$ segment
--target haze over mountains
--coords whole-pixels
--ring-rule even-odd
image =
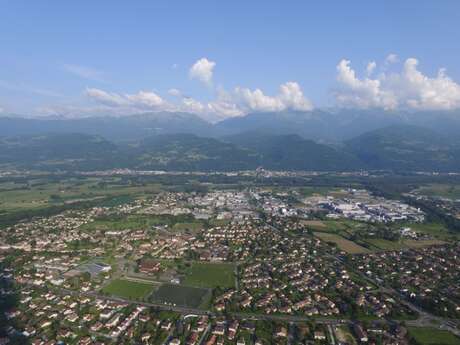
[[[319,170],[324,171],[370,169],[406,171],[460,171],[460,111],[424,112],[388,112],[381,110],[350,110],[325,111],[253,113],[246,116],[228,119],[215,124],[208,123],[194,114],[165,112],[147,113],[121,117],[90,117],[74,119],[28,118],[5,116],[0,118],[0,164],[25,168],[76,170],[88,170],[118,168],[173,170],[240,170],[261,167],[277,170]]]

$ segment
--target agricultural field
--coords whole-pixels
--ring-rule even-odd
[[[428,196],[448,198],[453,200],[460,199],[460,184],[430,184],[425,186],[420,187],[415,191],[419,194]]]
[[[188,307],[193,308],[197,308],[204,303],[205,298],[209,295],[209,290],[207,289],[186,286],[169,284],[163,284],[152,294],[151,298],[152,302],[173,305]]]
[[[372,238],[364,240],[373,247],[371,249],[386,251],[398,250],[412,248],[421,248],[434,245],[440,245],[446,243],[446,242],[440,240],[434,239],[419,240],[401,239],[397,241],[393,241],[385,239],[377,238]]]
[[[190,268],[187,269],[183,284],[193,286],[211,288],[216,287],[229,288],[235,286],[235,279],[234,272],[236,267],[232,264],[222,264],[200,263],[193,263]]]
[[[302,197],[319,196],[324,196],[328,195],[335,196],[343,196],[344,192],[340,189],[331,187],[322,187],[311,186],[307,187],[303,187],[296,190]]]
[[[395,250],[399,250],[407,247],[400,241],[392,241],[384,239],[381,239],[373,238],[371,239],[366,239],[366,242],[370,244],[378,250],[388,251]]]
[[[328,242],[332,242],[336,244],[338,248],[350,254],[355,254],[368,253],[369,251],[368,249],[361,246],[357,244],[338,235],[330,233],[322,232],[315,232],[314,235],[324,241]]]
[[[404,240],[403,243],[406,247],[411,248],[419,248],[428,246],[445,244],[446,242],[439,240],[433,239],[429,239],[431,240]]]
[[[436,328],[429,328],[409,327],[408,331],[410,336],[414,338],[417,344],[422,345],[460,345],[460,339],[453,334],[447,331],[435,329]]]
[[[308,228],[310,228],[315,231],[322,232],[326,232],[335,233],[341,235],[351,234],[355,231],[369,226],[365,223],[347,219],[342,219],[340,220],[305,220],[301,222]]]
[[[328,229],[327,225],[324,221],[318,220],[301,220],[301,224],[309,228],[316,230],[326,230]]]
[[[425,223],[410,223],[400,224],[399,227],[410,227],[412,230],[432,236],[442,240],[443,239],[447,239],[453,235],[451,234],[443,224],[432,222]]]
[[[204,228],[204,224],[202,222],[196,221],[194,222],[183,222],[177,223],[172,226],[172,230],[181,232],[182,231],[186,231],[197,232],[202,229]]]
[[[0,183],[0,213],[43,208],[50,206],[63,205],[83,201],[96,200],[111,196],[116,197],[124,195],[135,195],[139,196],[158,192],[161,188],[157,185],[153,184],[146,186],[133,186],[121,183],[117,178],[110,178],[106,179],[98,178],[85,178],[81,179],[73,178],[68,178],[55,181],[44,179],[32,179],[26,182],[6,182]]]
[[[107,286],[102,289],[102,292],[107,294],[125,298],[130,299],[142,299],[146,297],[154,291],[158,287],[152,284],[151,284],[119,279],[111,281]]]

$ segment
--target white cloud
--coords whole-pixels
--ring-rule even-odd
[[[189,75],[191,79],[196,79],[208,85],[211,85],[212,83],[213,74],[213,70],[216,64],[215,62],[211,61],[206,58],[201,58],[193,64],[189,71]]]
[[[398,56],[395,54],[392,53],[390,54],[386,57],[385,62],[387,64],[393,64],[398,62],[399,60]]]
[[[79,65],[71,64],[64,64],[63,66],[64,70],[77,76],[84,79],[101,82],[104,81],[103,78],[103,73],[93,68],[88,67]]]
[[[349,106],[363,108],[381,107],[387,109],[391,109],[395,107],[397,103],[392,93],[381,89],[381,80],[367,78],[361,79],[357,78],[354,70],[350,66],[350,60],[341,60],[337,66],[337,80],[344,88],[336,94],[337,99],[340,104],[344,106]]]
[[[406,93],[406,102],[409,107],[420,109],[439,109],[446,110],[460,107],[460,85],[447,76],[445,69],[440,69],[436,77],[432,78],[425,76],[417,69],[418,61],[414,57],[406,60],[400,80],[401,86]]]
[[[185,97],[182,99],[182,103],[180,107],[182,111],[187,112],[189,112],[197,114],[202,114],[206,109],[205,105],[204,105],[200,102],[190,97]]]
[[[1,107],[0,108],[0,114],[5,112],[5,109]]]
[[[129,101],[121,95],[114,93],[107,92],[103,90],[95,88],[86,88],[85,93],[88,97],[96,101],[97,102],[105,105],[117,107],[118,106],[125,106],[129,104]]]
[[[261,112],[266,111],[270,112],[273,111],[278,111],[282,110],[283,106],[281,100],[276,97],[271,97],[266,95],[259,89],[251,90],[247,88],[243,88],[237,87],[234,92],[236,99],[238,103],[252,111],[257,111]]]
[[[178,89],[174,88],[172,88],[168,90],[168,94],[175,97],[180,97],[182,96],[182,92]]]
[[[140,91],[135,94],[125,94],[111,93],[100,89],[92,88],[87,88],[85,92],[87,96],[98,103],[111,107],[124,107],[132,109],[164,110],[168,109],[169,104],[158,95],[156,93],[149,91]]]
[[[374,61],[372,61],[368,63],[366,69],[367,76],[373,75],[372,74],[376,68],[377,66],[376,62]]]
[[[337,79],[341,86],[339,90],[336,94],[336,98],[339,104],[348,107],[368,108],[377,107],[387,109],[404,108],[426,110],[446,110],[460,108],[460,85],[447,76],[444,69],[440,69],[438,73],[435,77],[428,77],[418,70],[418,61],[414,58],[409,58],[404,63],[402,71],[398,73],[388,73],[382,72],[374,80],[368,77],[360,79],[356,76],[355,72],[350,66],[350,61],[346,60],[341,60],[337,67],[338,74]]]
[[[165,101],[159,96],[156,93],[148,91],[140,91],[136,94],[129,95],[125,95],[125,98],[130,101],[131,101],[133,105],[138,106],[144,106],[150,108],[157,108],[165,104]]]
[[[140,91],[134,94],[125,94],[109,92],[101,89],[93,88],[87,88],[85,91],[86,96],[105,108],[104,110],[108,110],[113,109],[116,114],[124,113],[128,114],[138,111],[180,111],[194,113],[208,120],[213,121],[229,117],[241,116],[251,112],[271,112],[287,110],[309,111],[313,108],[312,104],[304,95],[298,83],[294,82],[287,82],[280,85],[278,94],[274,96],[268,96],[260,89],[251,90],[247,88],[237,87],[233,91],[229,92],[221,88],[217,88],[217,98],[208,102],[202,102],[190,97],[185,97],[178,89],[170,89],[168,93],[181,99],[173,103],[167,102],[156,93],[149,91]]]
[[[313,109],[313,105],[312,105],[311,101],[305,98],[299,84],[295,82],[288,82],[281,85],[280,88],[280,95],[278,96],[286,109],[289,109],[301,111],[309,111]]]
[[[262,90],[259,89],[251,90],[247,88],[243,88],[237,87],[233,93],[233,100],[244,109],[244,112],[248,112],[252,111],[257,112],[272,112],[286,110],[310,111],[313,107],[310,101],[304,97],[303,93],[297,82],[287,82],[279,86],[280,92],[275,96],[268,96],[264,94]]]

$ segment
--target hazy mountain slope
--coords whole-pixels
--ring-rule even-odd
[[[448,136],[456,136],[460,131],[460,111],[432,112],[407,112],[403,111],[393,112],[384,111],[379,109],[367,110],[343,109],[334,111],[324,111],[316,110],[309,112],[256,113],[245,116],[225,120],[215,125],[215,134],[222,136],[226,136],[249,131],[262,131],[273,134],[296,134],[310,140],[329,142],[339,142],[350,139],[370,131],[394,125],[413,125],[431,129]]]
[[[28,168],[61,169],[104,169],[129,164],[127,156],[120,155],[119,148],[114,144],[101,137],[75,133],[67,134],[52,134],[37,136],[27,136],[0,138],[0,164],[13,164],[20,167]]]
[[[136,154],[136,167],[144,169],[190,170],[229,170],[252,169],[257,167],[258,154],[252,151],[229,143],[225,143],[215,139],[200,137],[189,134],[172,134],[152,137],[142,140],[134,150]]]
[[[196,136],[192,134],[169,134],[157,135],[137,141],[114,143],[99,136],[73,133],[7,137],[0,138],[0,165],[28,169],[57,170],[103,170],[115,168],[131,168],[145,170],[218,171],[228,171],[252,169],[262,166],[267,169],[284,170],[344,171],[366,169],[370,170],[421,171],[460,171],[460,145],[457,138],[450,138],[421,127],[402,125],[396,125],[365,133],[334,147],[305,139],[295,134],[283,135],[275,135],[258,131],[242,133],[220,139]]]
[[[336,148],[306,140],[297,135],[273,135],[258,131],[253,132],[248,132],[226,137],[224,139],[259,153],[260,157],[259,164],[264,167],[271,169],[312,170],[353,170],[362,168],[363,164],[355,157],[351,154]]]
[[[91,117],[76,119],[27,119],[15,117],[0,117],[0,136],[37,135],[51,133],[82,133],[101,136],[107,139],[116,141],[131,140],[138,140],[156,134],[179,133],[187,132],[199,135],[205,135],[211,131],[212,125],[193,114],[185,113],[178,113],[160,112],[158,113],[149,113],[120,117]]]
[[[370,167],[374,169],[416,170],[457,171],[460,169],[460,150],[458,144],[452,139],[448,138],[428,129],[414,126],[392,126],[369,132],[350,140],[346,142],[347,149]]]
[[[164,112],[140,114],[120,117],[106,116],[90,117],[74,119],[57,119],[46,118],[26,119],[15,116],[5,117],[0,117],[0,136],[35,135],[50,133],[82,133],[101,136],[109,140],[118,141],[134,141],[154,135],[182,133],[189,133],[204,137],[213,137],[217,138],[255,130],[278,135],[289,134],[296,134],[304,138],[322,142],[338,143],[360,135],[366,132],[394,125],[414,125],[431,129],[450,137],[459,137],[460,127],[460,111],[428,112],[409,112],[401,111],[390,112],[377,109],[369,110],[343,109],[329,111],[317,110],[306,112],[289,111],[270,113],[256,113],[241,117],[227,119],[214,125],[193,114]]]

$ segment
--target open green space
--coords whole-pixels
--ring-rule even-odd
[[[0,209],[3,213],[23,210],[44,208],[48,206],[57,205],[62,205],[87,200],[93,200],[110,196],[117,197],[129,195],[142,195],[159,192],[160,188],[158,184],[152,184],[145,186],[134,186],[120,182],[119,178],[86,178],[82,179],[72,178],[66,178],[55,181],[44,178],[38,178],[22,182],[14,183],[10,181],[0,183]]]
[[[129,299],[141,299],[149,295],[156,287],[155,285],[146,283],[137,282],[121,279],[116,279],[111,282],[105,287],[102,290],[102,292],[111,295],[113,295]]]
[[[409,227],[413,230],[417,232],[423,233],[441,239],[446,239],[452,236],[452,235],[444,225],[440,223],[432,222],[428,222],[424,223],[407,223],[395,225],[399,228],[404,227]]]
[[[216,287],[229,288],[235,286],[235,279],[234,272],[236,267],[232,264],[210,263],[193,263],[186,271],[185,280],[184,278],[183,284],[192,286],[203,287],[210,287],[208,288]]]
[[[199,222],[195,222],[193,217],[189,215],[181,215],[177,216],[167,215],[154,215],[132,214],[130,215],[113,215],[101,217],[88,224],[84,224],[81,228],[83,230],[92,230],[115,231],[139,229],[146,229],[158,225],[166,225],[173,227],[177,224],[187,224],[188,227],[196,226],[197,227],[203,224]],[[183,226],[184,230],[185,226]]]
[[[365,228],[369,225],[362,222],[346,219],[340,219],[338,220],[310,220],[304,221],[304,225],[314,230],[314,231],[335,233],[340,235],[348,234],[348,235],[359,229]]]
[[[343,195],[344,193],[340,188],[321,186],[307,186],[299,188],[298,187],[297,191],[300,195],[304,197],[308,197],[318,195],[322,196],[331,195],[336,196]]]
[[[460,345],[460,338],[449,332],[444,330],[439,330],[434,328],[414,327],[409,327],[408,331],[410,336],[415,340],[417,344],[422,345]]]
[[[359,245],[354,242],[332,233],[320,232],[314,232],[315,236],[326,242],[331,242],[337,244],[338,248],[348,253],[353,254],[366,253],[370,251],[366,248]]]
[[[419,194],[430,196],[442,197],[455,200],[460,198],[460,184],[448,184],[435,183],[429,184],[421,187],[416,190]]]
[[[197,308],[202,305],[203,301],[208,294],[208,290],[206,289],[179,285],[169,284],[163,284],[155,291],[151,297],[151,300],[156,303],[168,304],[173,305],[195,308]]]
[[[202,222],[197,221],[195,222],[182,222],[174,224],[172,228],[175,231],[184,231],[188,230],[194,232],[198,231],[202,229],[203,229],[204,225]]]
[[[406,247],[401,241],[392,241],[384,239],[376,238],[372,238],[370,239],[366,239],[366,242],[370,244],[375,247],[376,247],[377,250],[397,250],[402,249]]]

